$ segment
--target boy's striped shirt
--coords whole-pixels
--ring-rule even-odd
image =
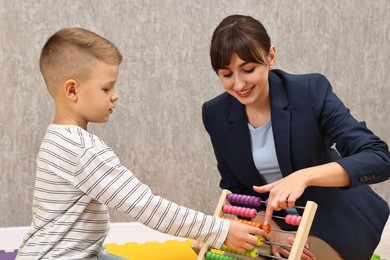
[[[133,173],[121,164],[118,158],[111,149],[99,138],[76,126],[51,125],[48,127],[37,157],[37,165],[36,182],[33,200],[33,215],[31,227],[20,248],[17,259],[99,259],[103,250],[104,240],[109,230],[109,217],[107,206],[126,213],[136,221],[140,222],[151,228],[176,236],[196,239],[218,248],[224,243],[229,227],[229,221],[211,216],[178,205],[161,197],[153,195],[149,187],[138,180]]]

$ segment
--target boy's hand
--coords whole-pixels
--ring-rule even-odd
[[[266,236],[266,232],[262,229],[247,225],[239,222],[240,221],[230,220],[230,226],[228,234],[224,244],[230,248],[238,252],[244,252],[248,250],[252,250],[257,242],[258,238],[254,235]]]

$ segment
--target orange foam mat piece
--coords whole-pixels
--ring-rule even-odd
[[[196,260],[197,256],[191,247],[192,240],[188,240],[190,239],[184,241],[170,240],[163,242],[150,242],[142,243],[131,242],[123,244],[106,244],[105,246],[108,252],[131,260],[153,260],[157,259],[162,260]]]

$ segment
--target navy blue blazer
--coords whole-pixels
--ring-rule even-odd
[[[388,180],[390,175],[390,153],[387,145],[376,136],[363,124],[354,119],[342,102],[333,92],[329,81],[322,74],[292,75],[279,70],[271,70],[269,76],[272,127],[277,158],[282,175],[286,176],[297,170],[334,161],[346,168],[350,178],[350,188],[308,187],[296,204],[304,206],[307,200],[315,201],[319,206],[310,232],[326,241],[346,259],[359,260],[369,260],[379,241],[385,224],[389,215],[389,205],[373,191],[368,185]],[[236,98],[226,92],[203,104],[202,110],[203,123],[210,136],[217,162],[217,166],[221,176],[220,187],[239,194],[260,195],[252,190],[253,185],[262,185],[267,184],[257,170],[252,157],[250,134],[244,107]],[[335,158],[331,148],[334,143],[340,156]],[[269,194],[261,194],[262,199],[266,199]]]

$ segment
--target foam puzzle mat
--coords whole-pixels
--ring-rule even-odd
[[[197,256],[191,247],[192,240],[179,241],[175,240],[170,240],[163,242],[152,242],[140,243],[132,242],[121,244],[106,244],[105,246],[108,252],[119,256],[124,257],[130,260],[153,260],[157,259],[162,260],[196,260]]]

